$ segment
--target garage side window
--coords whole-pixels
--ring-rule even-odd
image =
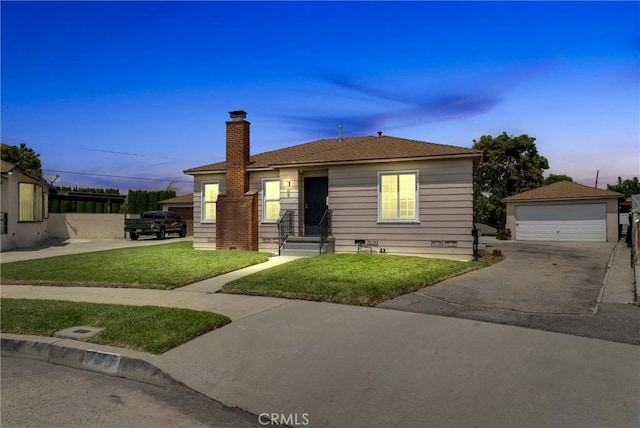
[[[280,215],[280,182],[279,178],[274,180],[263,180],[263,222],[277,222]]]
[[[398,172],[396,173],[379,173],[378,194],[378,204],[379,220],[383,222],[388,221],[418,221],[418,177],[417,172]]]
[[[206,182],[202,184],[202,194],[201,198],[202,202],[202,222],[216,222],[216,210],[217,200],[219,193],[219,182]]]
[[[31,183],[19,183],[19,221],[24,222],[39,222],[43,221],[43,216],[44,196],[42,187]]]

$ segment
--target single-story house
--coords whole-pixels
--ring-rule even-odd
[[[506,227],[512,231],[513,240],[589,241],[604,242],[617,242],[619,217],[618,212],[618,201],[625,196],[619,193],[591,187],[568,181],[561,181],[552,184],[517,194],[503,199],[507,209]]]
[[[193,206],[194,194],[192,193],[187,194],[159,201],[163,211],[170,211],[176,214],[187,222],[187,235],[192,237],[193,231]]]
[[[185,173],[194,177],[194,247],[204,249],[240,249],[290,253],[295,250],[348,253],[371,252],[435,256],[469,260],[473,255],[473,175],[482,153],[478,150],[387,136],[343,137],[319,140],[250,156],[249,127],[245,111],[234,111],[226,125],[226,161],[187,169]]]
[[[49,195],[51,186],[43,180],[33,176],[22,170],[14,164],[0,160],[0,175],[1,179],[0,196],[0,232],[1,252],[21,248],[28,248],[36,246],[48,239]]]

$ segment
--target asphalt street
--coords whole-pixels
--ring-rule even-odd
[[[244,428],[261,426],[255,416],[242,411],[228,408],[213,400],[187,389],[168,389],[149,384],[24,358],[19,358],[3,355],[1,360],[2,378],[2,394],[0,424],[3,428],[61,427],[68,428],[86,428],[90,427],[111,428],[141,428],[145,427],[164,428],[183,427],[187,428],[232,427]]]

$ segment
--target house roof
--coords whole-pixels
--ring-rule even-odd
[[[6,161],[2,160],[0,160],[0,173],[7,173],[13,171],[16,167],[16,165]]]
[[[348,137],[341,139],[324,139],[250,156],[250,163],[248,171],[291,166],[316,165],[351,163],[361,163],[377,161],[420,159],[440,157],[478,157],[482,156],[482,151],[473,149],[433,143],[388,136],[366,136],[362,137]],[[223,172],[225,168],[225,161],[184,170],[185,174],[197,174],[213,172]]]
[[[554,200],[596,199],[609,198],[622,198],[625,196],[620,193],[602,189],[595,188],[568,181],[562,181],[527,191],[502,199],[503,202],[533,201]]]
[[[171,198],[159,201],[160,204],[192,204],[193,202],[194,194],[192,193],[191,193]]]
[[[0,160],[0,173],[3,174],[18,173],[33,180],[41,183],[45,186],[50,189],[54,189],[54,186],[53,186],[41,177],[38,177],[26,172],[20,168],[15,164],[2,160]]]

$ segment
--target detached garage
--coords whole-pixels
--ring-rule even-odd
[[[593,188],[568,181],[561,181],[503,199],[507,207],[507,218],[506,227],[512,230],[514,240],[594,241],[599,242],[618,242],[618,201],[625,198],[622,194],[606,190]]]
[[[159,203],[164,211],[170,211],[176,214],[186,221],[187,225],[187,236],[193,236],[193,192],[185,195],[159,201]]]

